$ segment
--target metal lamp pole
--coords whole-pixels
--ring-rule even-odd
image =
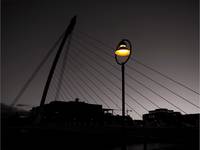
[[[125,65],[123,64],[121,65],[122,79],[122,115],[124,121],[125,119],[125,75],[124,77],[125,69]]]
[[[122,39],[117,46],[115,52],[115,57],[117,64],[121,65],[122,79],[122,146],[122,150],[127,150],[126,145],[125,138],[126,134],[125,127],[125,65],[129,59],[131,55],[132,51],[131,41],[130,43],[130,41],[126,39]]]
[[[132,51],[132,46],[130,41],[126,39],[122,39],[117,46],[115,52],[115,57],[117,64],[121,65],[122,79],[122,113],[123,123],[124,125],[125,115],[125,74],[124,76],[125,72],[125,65],[129,59],[131,55]]]

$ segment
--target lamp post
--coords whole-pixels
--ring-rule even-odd
[[[131,41],[130,43],[130,41],[126,39],[122,39],[117,46],[115,52],[115,59],[117,63],[117,64],[121,65],[122,77],[122,115],[123,123],[124,125],[125,115],[125,75],[124,77],[125,69],[125,65],[129,59],[131,55],[132,51]]]

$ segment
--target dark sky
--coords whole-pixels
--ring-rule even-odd
[[[79,31],[84,32],[114,48],[122,38],[127,38],[132,42],[134,49],[132,59],[128,62],[127,66],[133,66],[142,72],[166,86],[175,92],[188,99],[193,103],[199,104],[199,97],[195,94],[162,77],[135,63],[134,58],[142,62],[197,91],[199,91],[199,50],[198,46],[199,20],[199,7],[198,0],[126,0],[122,1],[116,0],[98,0],[100,1],[88,0],[81,1],[74,0],[2,0],[2,21],[1,25],[2,33],[2,102],[10,104],[33,71],[67,26],[72,16],[76,15],[78,16],[70,51],[67,62],[66,81],[66,85],[71,86],[73,90],[80,84],[84,85],[79,76],[84,77],[77,68],[80,66],[88,77],[98,85],[101,90],[111,97],[121,106],[120,100],[107,90],[94,76],[102,80],[104,84],[111,88],[121,96],[119,91],[109,82],[98,73],[91,69],[88,64],[92,65],[120,87],[122,83],[97,64],[100,64],[120,77],[120,67],[116,64],[111,50],[82,36]],[[41,71],[22,97],[19,102],[20,104],[39,105],[41,94],[52,58]],[[170,101],[189,113],[194,113],[198,111],[197,109],[169,92],[139,75],[129,68],[125,71]],[[156,103],[161,107],[178,110],[127,77],[126,82],[135,88]],[[84,40],[91,44],[85,44],[92,50],[118,68],[117,70],[76,43],[77,39],[85,43]],[[142,97],[127,87],[127,93],[132,96],[150,110],[155,108]],[[116,107],[102,93],[98,88],[94,87],[88,80],[84,79],[112,108]],[[142,114],[147,112],[127,97],[127,102],[137,111]],[[83,100],[85,99],[79,95],[81,90],[77,91],[65,92],[68,99],[78,97]],[[93,94],[95,93],[85,87],[98,102],[103,103]],[[70,71],[70,67],[75,70],[77,75]],[[88,72],[88,68],[95,72],[93,74]],[[100,49],[95,49],[92,44],[96,45]],[[136,114],[133,111],[132,116],[137,118]],[[76,59],[80,61],[76,63],[72,63]],[[90,98],[84,95],[91,103]],[[72,85],[71,80],[73,80],[75,85]],[[107,51],[107,55],[102,51]],[[95,60],[89,59],[91,56]],[[72,96],[68,96],[70,92]]]

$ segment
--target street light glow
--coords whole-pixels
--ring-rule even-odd
[[[122,39],[117,46],[114,52],[116,61],[119,65],[124,65],[129,59],[131,55],[132,51],[132,47],[130,41],[127,39]]]
[[[119,49],[115,51],[115,54],[118,56],[125,57],[130,55],[130,50],[128,49]]]

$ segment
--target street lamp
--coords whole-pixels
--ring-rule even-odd
[[[117,64],[121,65],[122,77],[122,117],[124,121],[125,117],[125,78],[124,74],[125,70],[125,65],[129,59],[131,55],[132,51],[131,41],[130,43],[130,41],[126,39],[122,39],[117,46],[115,52],[115,57]]]

